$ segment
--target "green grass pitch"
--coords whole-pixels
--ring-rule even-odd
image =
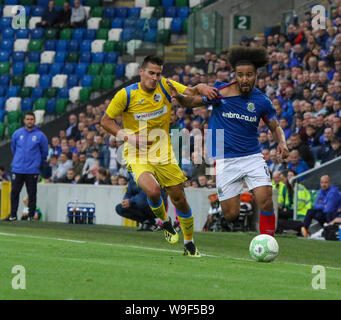
[[[257,233],[195,233],[195,241],[203,257],[198,259],[183,256],[182,235],[176,245],[171,246],[164,240],[162,232],[136,232],[136,228],[98,225],[71,225],[60,223],[18,221],[18,222],[0,222],[0,289],[0,299],[53,299],[152,300],[189,300],[268,299],[341,299],[341,241],[322,241],[301,239],[286,235],[276,237],[279,245],[279,255],[274,262],[268,263],[255,262],[250,258],[248,250],[250,241]],[[312,282],[317,275],[311,271],[316,264],[325,267],[325,289],[313,289]],[[17,274],[11,272],[16,265],[25,267],[25,289],[13,289],[12,284]]]

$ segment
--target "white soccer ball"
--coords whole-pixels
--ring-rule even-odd
[[[269,235],[263,234],[262,234],[253,238],[250,244],[249,250],[250,252],[251,257],[255,260],[259,262],[269,262],[274,260],[277,256],[279,252],[279,247],[277,242],[275,238]]]

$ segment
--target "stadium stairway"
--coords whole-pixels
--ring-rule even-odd
[[[167,46],[165,46],[164,53],[164,58],[165,62],[183,62],[183,63],[187,62],[187,38],[183,36],[183,39],[179,39],[175,42],[173,42],[177,44],[171,44]]]

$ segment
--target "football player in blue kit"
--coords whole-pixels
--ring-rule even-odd
[[[225,219],[229,222],[234,221],[240,214],[240,195],[245,181],[249,190],[253,192],[257,205],[260,210],[259,225],[259,233],[274,236],[276,227],[274,209],[272,198],[272,185],[269,170],[263,158],[258,140],[258,126],[261,119],[265,122],[278,144],[277,151],[284,160],[289,154],[283,130],[278,123],[275,110],[271,101],[268,97],[255,87],[257,76],[257,70],[267,64],[268,60],[265,48],[255,48],[238,47],[231,49],[229,55],[229,61],[234,71],[235,76],[233,82],[225,83],[217,81],[214,86],[219,92],[215,100],[209,100],[204,96],[188,96],[181,94],[170,84],[173,99],[185,107],[195,107],[209,105],[214,105],[209,121],[207,133],[207,149],[209,156],[216,159],[216,179],[218,195]]]

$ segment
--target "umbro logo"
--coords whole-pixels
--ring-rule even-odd
[[[140,103],[140,104],[144,102],[143,101],[146,99],[142,99],[139,101],[137,102]]]
[[[185,227],[186,230],[188,230],[193,227],[193,224],[188,227]]]

